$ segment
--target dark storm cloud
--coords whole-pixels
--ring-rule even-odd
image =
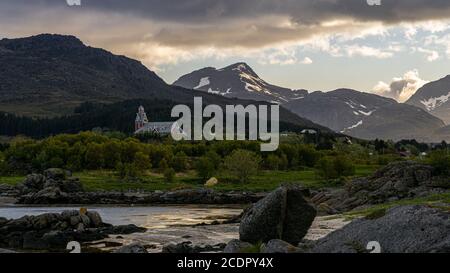
[[[248,19],[268,15],[288,15],[295,21],[304,24],[312,24],[335,18],[352,18],[363,21],[372,20],[393,23],[403,21],[412,21],[430,19],[449,18],[450,1],[446,0],[382,0],[382,6],[369,6],[366,0],[81,0],[84,9],[91,9],[121,13],[129,13],[136,16],[167,21],[196,23],[205,22],[216,22],[239,19]],[[65,6],[65,0],[2,0],[1,6],[32,6],[39,8]]]
[[[371,26],[381,24],[394,25],[400,22],[413,22],[446,18],[450,18],[450,0],[382,0],[382,6],[369,6],[366,0],[133,0],[81,0],[82,7],[68,7],[65,0],[0,0],[0,36],[16,37],[45,32],[62,33],[76,35],[88,42],[137,57],[161,54],[169,59],[172,53],[166,47],[188,50],[195,47],[230,48],[243,48],[248,49],[268,47],[280,44],[303,41],[316,36],[348,32],[355,33]],[[336,24],[323,24],[331,21],[339,22]],[[186,57],[191,52],[183,52]],[[150,50],[153,47],[160,51]]]

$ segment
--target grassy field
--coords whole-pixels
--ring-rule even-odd
[[[150,191],[159,190],[171,190],[187,188],[201,188],[205,182],[198,178],[194,171],[177,174],[173,183],[167,183],[161,174],[151,173],[146,174],[142,179],[135,181],[126,181],[117,177],[113,171],[87,171],[74,173],[74,177],[78,177],[87,191],[96,191],[103,190],[108,191],[115,190],[119,191],[136,190]],[[240,190],[257,192],[260,191],[270,191],[276,188],[281,184],[286,183],[297,183],[309,188],[318,188],[332,186],[337,186],[335,182],[326,181],[318,177],[313,169],[299,171],[261,171],[248,182],[244,184],[233,181],[232,177],[224,173],[217,176],[219,184],[213,188],[220,191]],[[359,177],[371,175],[379,167],[375,166],[367,166],[363,165],[356,168],[356,176]],[[14,185],[24,180],[24,177],[0,177],[0,184],[5,184]]]

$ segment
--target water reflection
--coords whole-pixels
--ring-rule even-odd
[[[239,215],[242,211],[242,207],[234,206],[221,207],[213,206],[183,206],[133,207],[110,207],[94,206],[87,209],[99,212],[102,217],[104,222],[110,223],[114,225],[120,225],[133,224],[151,229],[154,228],[165,228],[173,226],[188,225],[193,225],[201,223],[210,223],[216,220],[221,221],[228,219],[233,216]],[[4,217],[8,219],[14,219],[19,218],[25,215],[37,215],[45,213],[60,213],[65,210],[79,210],[80,207],[22,207],[17,206],[13,207],[6,207],[0,208],[0,217]]]

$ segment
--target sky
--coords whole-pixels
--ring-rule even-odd
[[[66,3],[78,0],[0,0],[0,38],[18,38],[44,33],[51,33],[75,35],[88,45],[101,48],[139,60],[170,84],[182,75],[209,66],[220,68],[238,62],[246,62],[267,82],[289,88],[328,91],[340,88],[349,88],[378,94],[394,98],[401,102],[405,101],[419,88],[429,81],[436,80],[450,74],[450,1],[446,0],[121,0],[81,0],[81,6],[71,6]],[[367,2],[378,2],[382,5],[371,5]]]

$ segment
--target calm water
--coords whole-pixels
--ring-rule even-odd
[[[208,223],[217,220],[224,220],[234,215],[238,215],[243,211],[238,207],[197,206],[170,206],[126,207],[105,207],[99,206],[89,207],[88,205],[87,209],[99,212],[104,222],[116,225],[134,224],[138,226],[149,228],[165,228],[170,226],[185,225],[192,225],[204,222]],[[45,213],[60,213],[65,210],[79,210],[80,207],[27,207],[13,206],[11,207],[0,207],[0,217],[4,217],[8,219],[14,219],[19,218],[25,215],[37,215]]]

